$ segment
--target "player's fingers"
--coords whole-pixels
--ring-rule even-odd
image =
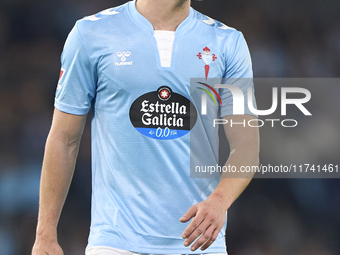
[[[195,218],[192,223],[194,223],[193,228],[195,227],[191,233],[189,234],[184,242],[184,246],[188,246],[193,242],[201,235],[204,233],[211,224],[211,222],[209,222],[206,218],[203,222],[199,223],[201,224],[195,223],[194,224]]]
[[[180,219],[180,221],[184,223],[185,222],[189,221],[190,219],[196,215],[197,210],[197,206],[195,205],[193,206],[191,206],[188,210]]]
[[[186,228],[183,232],[182,234],[182,238],[185,239],[189,237],[195,230],[203,221],[204,219],[204,215],[200,214],[197,214]]]
[[[207,242],[209,242],[212,237],[212,235],[214,231],[216,228],[214,225],[210,225],[205,231],[192,246],[191,249],[193,251],[194,251],[200,247]]]
[[[211,238],[204,243],[201,247],[202,252],[203,251],[209,247],[216,239],[219,233],[218,227],[217,229],[216,227],[212,233]]]

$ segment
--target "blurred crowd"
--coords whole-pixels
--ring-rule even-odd
[[[34,241],[38,207],[39,180],[45,142],[52,119],[54,95],[60,69],[60,56],[64,42],[75,21],[104,9],[122,4],[122,0],[61,0],[57,1],[35,0],[0,0],[0,239],[1,255],[29,254]],[[243,32],[248,43],[252,56],[255,77],[307,77],[334,78],[340,76],[340,1],[334,0],[319,1],[315,0],[258,0],[254,1],[246,0],[230,1],[214,0],[192,1],[193,8]],[[255,179],[229,211],[228,244],[230,255],[340,255],[340,179]],[[90,157],[90,126],[88,122],[83,138],[74,178],[62,215],[59,228],[59,240],[66,254],[83,255],[89,230],[91,182]],[[333,121],[333,127],[326,129],[330,142],[335,141],[332,148],[323,147],[321,163],[339,163],[339,121]],[[263,144],[262,160],[267,160],[277,145],[274,138],[266,139],[266,133],[261,129]],[[304,150],[308,160],[308,150],[315,151],[309,157],[318,154],[318,144],[310,146],[296,142],[297,152]],[[290,134],[281,134],[280,139],[287,142]],[[286,144],[287,151],[295,151]],[[333,109],[333,114],[338,114],[338,109]],[[313,133],[314,137],[322,135]]]

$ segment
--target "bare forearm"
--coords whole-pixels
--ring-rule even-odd
[[[46,143],[44,160],[42,170],[40,188],[40,198],[38,222],[35,242],[32,251],[32,255],[47,255],[45,254],[63,255],[64,253],[57,240],[57,227],[63,205],[65,201],[73,175],[81,137],[83,132],[86,120],[86,115],[74,115],[62,112],[55,108],[51,129]]]
[[[253,176],[242,176],[242,178],[235,178],[234,175],[231,179],[229,175],[221,177],[217,187],[207,199],[190,207],[188,211],[180,219],[181,222],[188,222],[192,217],[193,219],[187,228],[183,232],[182,236],[185,240],[183,245],[188,246],[196,240],[192,246],[190,250],[194,251],[200,247],[203,251],[210,246],[216,239],[224,224],[226,219],[225,214],[231,205],[243,191],[249,183],[252,177]],[[250,130],[255,132],[250,134],[249,139],[244,136],[239,139],[234,135],[230,136],[230,132],[227,133],[232,152],[226,164],[228,166],[229,164],[238,168],[242,165],[258,165],[259,145],[258,133],[257,130]]]
[[[57,226],[62,208],[64,204],[74,172],[75,163],[79,146],[79,141],[67,142],[56,135],[50,134],[47,140],[41,178],[40,189],[40,198],[39,213],[37,231],[37,238],[52,239],[57,239]]]
[[[242,173],[241,170],[248,166],[250,167],[254,166],[258,166],[259,162],[259,149],[257,143],[249,143],[245,141],[232,148],[231,153],[225,165],[227,167],[232,166],[237,171],[234,173],[226,172],[222,173],[221,178],[218,185],[214,191],[211,195],[214,196],[221,196],[225,210],[227,210],[232,204],[239,196],[243,192],[250,182],[254,174],[255,173],[247,172]]]

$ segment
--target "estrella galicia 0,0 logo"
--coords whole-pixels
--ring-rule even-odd
[[[150,138],[166,140],[175,139],[181,137],[190,132],[197,120],[197,112],[195,106],[185,97],[172,91],[170,87],[166,86],[161,86],[155,91],[144,94],[136,99],[131,106],[130,111],[130,119],[132,124],[138,132]]]

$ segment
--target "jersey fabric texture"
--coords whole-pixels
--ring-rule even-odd
[[[90,232],[87,249],[94,246],[106,246],[141,253],[165,254],[170,253],[176,254],[192,253],[188,247],[184,247],[181,235],[188,224],[181,223],[179,219],[191,206],[206,199],[218,184],[219,178],[190,178],[190,135],[186,133],[190,128],[183,131],[183,122],[187,119],[178,117],[187,114],[188,108],[174,101],[166,106],[169,93],[173,95],[169,100],[190,100],[190,78],[204,78],[209,64],[208,78],[252,78],[252,70],[250,57],[247,45],[241,33],[192,9],[189,15],[176,29],[170,67],[162,67],[152,25],[136,9],[134,0],[121,6],[106,10],[78,21],[68,36],[61,58],[62,70],[56,93],[55,106],[60,111],[76,115],[86,115],[92,107],[92,212]],[[217,239],[204,253],[222,253],[226,251],[225,236],[226,223]],[[216,109],[220,112],[221,117],[232,114],[231,101],[231,94],[220,89],[220,95],[224,106]],[[132,123],[133,115],[145,110],[141,125],[150,125],[155,128],[147,129],[149,135],[145,135]],[[168,124],[167,135],[172,134],[175,139],[156,139],[151,137],[158,124],[163,127]],[[142,100],[142,107],[131,112],[133,103],[143,95],[152,97],[154,104],[147,98]],[[246,94],[247,88],[253,83],[241,83],[240,87]],[[213,150],[208,141],[200,146],[205,150]],[[157,90],[162,87],[159,96],[155,102]],[[246,107],[245,114],[253,114]],[[178,130],[171,130],[172,126],[179,126]],[[199,125],[199,117],[195,125]]]

